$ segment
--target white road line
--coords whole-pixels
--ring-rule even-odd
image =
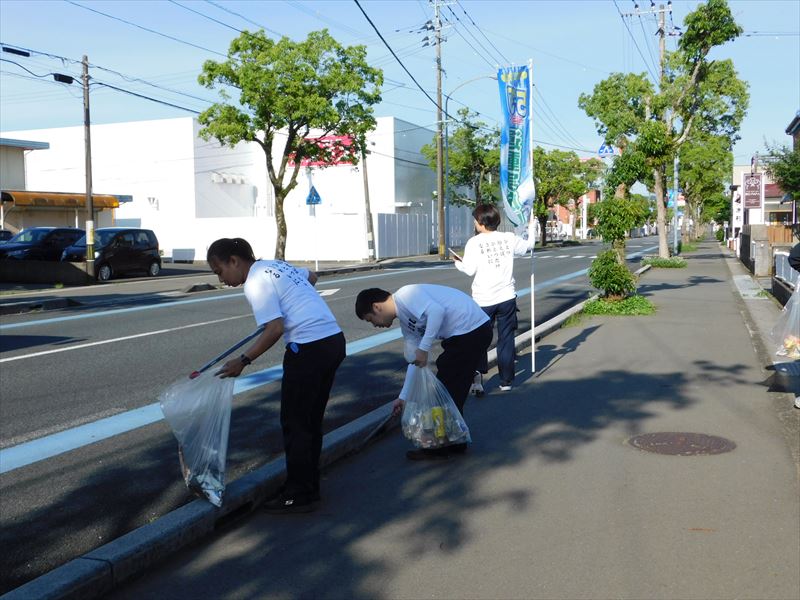
[[[54,349],[0,359],[0,363],[3,363],[57,353],[80,349],[128,340],[178,331],[247,317],[252,317],[249,314],[230,317],[171,328],[142,333],[105,340],[71,346],[62,348]]]

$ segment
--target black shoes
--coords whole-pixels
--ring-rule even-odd
[[[294,498],[283,495],[278,496],[264,503],[263,510],[270,514],[290,514],[309,513],[314,511],[319,507],[320,499],[318,495],[311,497],[304,498],[300,497]]]

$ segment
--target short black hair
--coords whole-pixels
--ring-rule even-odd
[[[237,256],[246,260],[252,261],[256,260],[251,246],[247,241],[241,238],[222,238],[213,242],[209,247],[207,253],[207,262],[214,258],[226,263],[229,261],[232,256]]]
[[[372,304],[383,302],[391,296],[390,292],[377,288],[370,288],[361,291],[356,298],[355,307],[355,311],[358,318],[363,320],[366,315],[372,312]]]
[[[491,231],[495,231],[499,226],[501,222],[501,215],[495,205],[489,204],[478,204],[472,213],[473,218],[481,225]]]

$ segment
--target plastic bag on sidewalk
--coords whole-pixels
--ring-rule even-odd
[[[220,379],[208,371],[193,379],[185,378],[178,381],[165,390],[159,397],[161,409],[179,444],[179,460],[185,482],[189,490],[217,506],[221,506],[225,484],[224,480],[229,433],[231,405],[235,380],[231,378]]]
[[[776,352],[777,356],[784,356],[793,359],[800,359],[800,281],[784,307],[782,312],[771,332],[771,337],[777,347]]]
[[[401,421],[403,434],[418,448],[436,448],[454,444],[471,442],[469,430],[464,420],[446,389],[429,368],[409,365],[406,376],[408,380],[407,392]]]

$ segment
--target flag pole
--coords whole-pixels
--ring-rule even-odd
[[[535,215],[536,195],[534,190],[534,196],[532,200],[528,226],[529,230],[529,237],[533,236],[533,243],[531,249],[530,301],[531,313],[531,374],[534,375],[536,371],[535,362],[535,277],[534,271],[535,241],[535,229],[533,226]],[[533,180],[533,159],[534,153],[532,119],[533,112],[532,107],[533,102],[532,97],[533,84],[532,81],[532,70],[533,62],[530,58],[528,62],[529,76],[529,88],[528,111],[527,117],[529,130],[530,142],[531,176]]]

